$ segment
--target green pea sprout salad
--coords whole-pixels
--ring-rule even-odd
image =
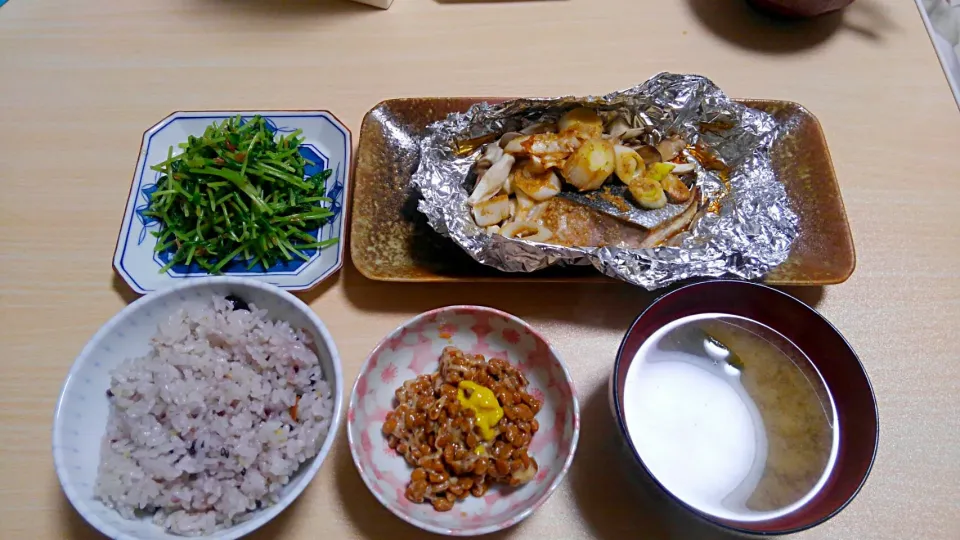
[[[239,115],[208,126],[201,137],[189,136],[186,142],[178,145],[183,152],[175,157],[171,146],[166,160],[153,166],[153,170],[162,173],[144,215],[157,219],[162,227],[153,234],[157,237],[156,252],[173,251],[171,259],[159,272],[165,272],[178,262],[188,265],[194,262],[211,274],[219,274],[227,263],[239,257],[252,268],[259,262],[265,270],[278,262],[309,258],[302,250],[323,248],[337,243],[337,238],[320,241],[310,231],[316,231],[334,215],[330,208],[332,200],[326,196],[326,183],[332,172],[328,169],[308,177],[304,169],[313,163],[303,157],[298,149],[303,140],[301,130],[275,136],[260,115],[244,121]]]

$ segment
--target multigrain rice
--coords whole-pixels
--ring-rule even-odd
[[[111,384],[107,394],[111,404],[107,430],[103,440],[95,496],[130,520],[152,514],[154,522],[174,534],[204,535],[247,519],[252,511],[276,503],[283,486],[306,460],[316,455],[327,434],[333,410],[332,391],[323,376],[310,336],[284,322],[267,320],[267,312],[232,298],[217,297],[188,304],[160,325],[146,356],[125,361],[111,373]]]

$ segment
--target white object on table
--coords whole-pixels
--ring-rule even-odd
[[[353,1],[369,5],[383,9],[388,9],[394,1],[392,0],[353,0]]]
[[[945,74],[952,89],[955,99],[960,107],[960,42],[960,3],[955,0],[916,0],[925,24],[938,55]]]

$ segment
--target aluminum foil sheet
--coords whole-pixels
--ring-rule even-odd
[[[412,181],[423,195],[418,207],[436,231],[451,238],[476,260],[506,272],[529,272],[555,265],[592,265],[604,274],[653,290],[681,280],[700,277],[738,276],[747,279],[756,279],[785,260],[798,233],[798,220],[772,166],[769,151],[781,132],[781,125],[770,115],[734,102],[709,80],[700,76],[662,73],[635,87],[599,97],[519,99],[493,105],[481,103],[430,126],[420,142],[421,161]],[[662,246],[642,249],[614,247],[563,247],[488,234],[474,223],[467,202],[470,173],[481,148],[465,147],[464,141],[484,141],[544,119],[555,119],[575,105],[587,105],[603,111],[619,111],[646,127],[645,142],[656,144],[661,138],[677,133],[697,149],[696,180],[701,196],[701,211],[689,228]]]

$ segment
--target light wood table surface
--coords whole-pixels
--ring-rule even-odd
[[[797,538],[841,540],[957,540],[960,536],[960,357],[960,116],[913,1],[860,0],[844,14],[799,27],[774,26],[749,12],[739,0],[688,0],[668,2],[617,0],[500,1],[397,0],[389,12],[334,0],[12,0],[0,10],[0,344],[0,539],[99,538],[62,496],[52,465],[50,434],[54,402],[71,362],[96,329],[134,297],[111,271],[111,258],[143,130],[176,109],[331,109],[358,134],[362,115],[383,98],[409,96],[598,94],[635,84],[662,70],[708,75],[732,96],[788,99],[804,104],[819,117],[827,135],[855,236],[859,268],[845,285],[791,291],[819,308],[857,348],[876,388],[881,418],[880,448],[873,473],[859,497],[839,516]],[[604,388],[622,333],[654,295],[623,286],[404,285],[369,282],[347,264],[337,277],[305,297],[327,323],[342,353],[345,379],[351,383],[368,352],[388,330],[423,310],[451,303],[485,303],[515,313],[540,328],[569,362],[584,403],[581,447],[568,478],[538,514],[496,538],[698,539],[724,537],[678,517],[630,487],[612,454],[616,443]],[[298,502],[252,538],[425,538],[378,505],[355,472],[342,429],[333,453]]]

